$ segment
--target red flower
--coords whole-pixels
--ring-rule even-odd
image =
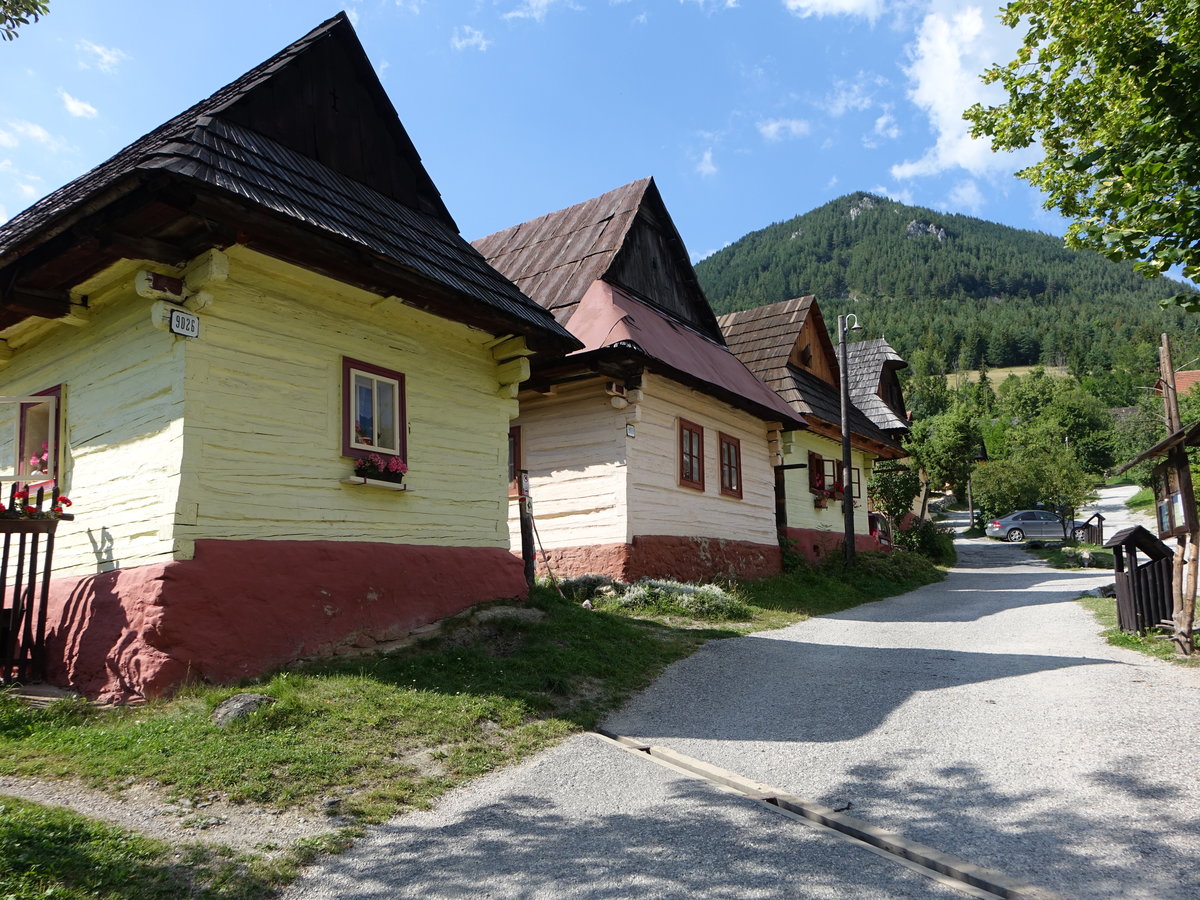
[[[65,496],[60,496],[56,498],[58,505],[69,507],[73,505],[69,498]]]
[[[19,490],[13,495],[15,499],[20,500],[28,499],[29,493],[27,490]]]
[[[62,514],[63,510],[62,506],[57,506],[52,507],[52,512],[58,514]]]
[[[29,515],[33,515],[37,511],[33,505],[27,504],[24,507],[25,514]]]

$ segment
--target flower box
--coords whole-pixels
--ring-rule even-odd
[[[385,480],[360,476],[352,476],[341,479],[341,484],[360,486],[369,486],[394,491],[408,491],[408,486],[397,481]]]

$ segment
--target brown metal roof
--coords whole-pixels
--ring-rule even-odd
[[[780,421],[789,429],[807,427],[804,419],[746,367],[724,346],[677,322],[602,280],[596,280],[582,298],[571,321],[572,333],[585,344],[581,354],[617,346],[634,349],[652,361],[651,368],[667,367],[668,374],[680,373],[707,386],[707,392],[718,395],[732,405],[752,412],[767,421]]]

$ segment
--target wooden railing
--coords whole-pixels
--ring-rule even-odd
[[[14,484],[10,491],[8,507],[0,516],[0,534],[4,543],[0,552],[0,681],[29,683],[45,680],[45,642],[50,578],[52,574],[55,533],[60,520],[74,518],[69,514],[53,512],[58,494],[56,489],[48,493],[41,487],[32,498],[19,496],[18,486]]]

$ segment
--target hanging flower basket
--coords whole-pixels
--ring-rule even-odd
[[[58,495],[56,483],[48,495],[43,488],[39,488],[34,498],[31,499],[27,488],[19,488],[14,485],[7,505],[0,501],[0,533],[27,534],[47,534],[54,533],[60,520],[73,520],[74,516],[64,511],[73,504],[66,496]],[[43,503],[50,501],[50,506],[43,510]]]

